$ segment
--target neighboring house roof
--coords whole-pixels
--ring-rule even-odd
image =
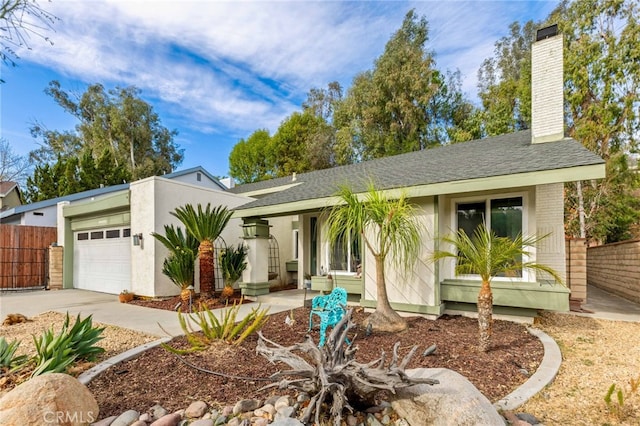
[[[0,197],[5,197],[11,191],[15,188],[17,188],[17,184],[16,182],[8,181],[0,181]]]
[[[1,213],[0,218],[4,218],[18,214],[41,209],[48,207],[54,206],[63,201],[76,201],[82,199],[108,194],[113,192],[125,190],[129,188],[129,183],[94,189],[51,199],[41,201],[15,207]]]
[[[566,138],[561,141],[532,144],[530,130],[513,133],[382,158],[355,164],[305,173],[292,177],[281,178],[237,186],[230,191],[247,195],[267,194],[263,197],[235,209],[239,216],[266,214],[285,213],[272,207],[284,204],[298,203],[298,207],[318,208],[302,201],[316,199],[325,199],[334,195],[339,185],[347,184],[356,192],[364,192],[370,180],[379,189],[386,190],[399,188],[431,186],[430,190],[424,190],[418,195],[434,195],[448,193],[436,191],[440,188],[433,185],[455,182],[467,182],[471,180],[574,168],[586,166],[598,166],[593,170],[589,169],[586,173],[592,176],[563,175],[559,181],[568,181],[591,178],[604,177],[604,161],[575,140]],[[508,187],[509,181],[503,183]]]
[[[28,204],[15,207],[2,212],[0,218],[7,218],[15,215],[48,207],[54,206],[63,201],[69,201],[71,202],[83,199],[104,195],[115,192],[129,189],[130,183],[115,185],[81,192]],[[222,184],[212,175],[200,166],[192,168],[174,172],[163,175],[162,178],[171,179],[186,175],[191,173],[200,172],[218,185],[222,190],[228,189]]]
[[[206,170],[201,166],[197,166],[191,168],[170,173],[166,174],[160,177],[170,179],[186,175],[197,172],[199,172],[203,174],[217,185],[223,190],[228,190],[228,188],[223,184],[214,176]]]

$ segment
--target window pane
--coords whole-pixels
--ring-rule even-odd
[[[522,231],[522,213],[523,209],[521,197],[491,200],[491,227],[495,234],[500,237],[508,237],[514,240]]]
[[[345,234],[342,234],[334,243],[331,248],[330,257],[330,263],[329,267],[330,271],[347,271],[348,265],[347,251],[346,238],[347,238]]]
[[[507,237],[513,240],[522,232],[522,211],[523,209],[521,197],[491,200],[491,227],[494,233],[499,237]],[[522,277],[522,269],[508,274],[499,274],[499,276]],[[523,259],[520,255],[515,261],[520,263]]]
[[[486,206],[484,202],[480,202],[478,203],[465,203],[457,205],[457,216],[458,230],[464,230],[469,237],[473,237],[475,230],[480,224],[484,223]]]

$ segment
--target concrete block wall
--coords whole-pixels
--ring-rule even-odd
[[[587,250],[586,239],[582,238],[568,239],[565,244],[566,250],[566,263],[567,267],[566,284],[571,291],[571,298],[583,301],[587,300]]]
[[[593,285],[634,302],[640,303],[640,240],[622,242],[587,248],[587,280],[589,285]]]

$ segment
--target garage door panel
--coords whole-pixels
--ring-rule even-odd
[[[131,239],[128,232],[123,232],[124,228],[108,229],[96,229],[74,233],[74,287],[77,288],[116,294],[125,289],[131,290],[130,273]]]

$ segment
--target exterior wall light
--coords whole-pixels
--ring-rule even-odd
[[[140,246],[142,242],[143,238],[143,233],[133,234],[133,245],[136,246]]]

